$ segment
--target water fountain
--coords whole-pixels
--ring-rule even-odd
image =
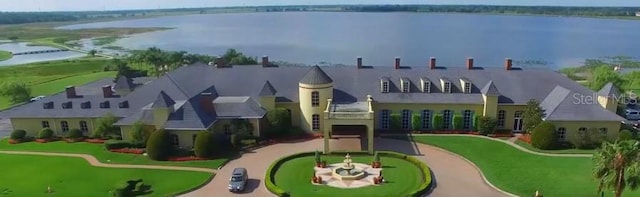
[[[347,153],[344,160],[343,159],[344,165],[340,166],[334,168],[332,172],[332,176],[337,179],[342,180],[357,180],[361,179],[365,177],[366,173],[365,171],[359,168],[358,168],[352,163],[351,156]]]

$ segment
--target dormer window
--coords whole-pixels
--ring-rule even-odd
[[[381,92],[384,93],[388,93],[389,91],[389,85],[390,87],[389,80],[387,79],[382,79],[381,82]]]
[[[464,93],[471,93],[471,83],[467,82],[465,82],[464,85]]]
[[[81,108],[83,109],[87,109],[91,108],[91,105],[89,101],[81,103]]]
[[[123,101],[119,103],[119,108],[129,108],[129,106],[128,101]]]
[[[401,78],[402,93],[403,92],[405,93],[410,92],[410,80],[406,78]]]
[[[422,87],[421,88],[422,92],[428,93],[432,92],[430,91],[431,87],[431,83],[428,79],[424,78],[421,79],[421,83]]]
[[[104,109],[109,108],[110,108],[110,104],[109,101],[105,101],[100,103],[100,108]]]
[[[47,103],[43,103],[43,108],[46,109],[53,109],[54,105],[53,102],[45,102]]]
[[[444,82],[443,92],[447,93],[451,93],[451,83],[449,82]]]
[[[62,103],[62,108],[65,109],[71,109],[72,108],[72,104],[69,100],[69,102]]]

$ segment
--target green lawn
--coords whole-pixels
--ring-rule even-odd
[[[135,179],[142,179],[145,184],[151,185],[152,192],[146,196],[168,196],[194,188],[207,181],[211,174],[202,172],[179,171],[163,170],[102,168],[90,166],[84,159],[78,158],[57,157],[49,156],[15,155],[1,154],[0,159],[0,169],[3,169],[0,187],[0,196],[27,196],[31,197],[46,196],[111,196],[108,192],[113,190],[118,182]],[[46,194],[47,187],[51,187],[54,192],[53,194]]]
[[[150,160],[147,156],[134,154],[115,153],[107,151],[102,144],[78,143],[67,143],[62,141],[46,143],[29,142],[17,144],[9,144],[7,139],[2,139],[0,142],[0,150],[29,151],[50,152],[87,154],[92,155],[98,159],[101,163],[128,164],[162,165],[167,166],[179,166],[196,167],[216,169],[229,159],[227,157],[213,160],[199,161],[173,162],[167,161],[156,161]]]
[[[534,147],[529,144],[526,143],[521,141],[516,141],[515,143],[520,146],[527,149],[532,151],[544,153],[559,154],[593,154],[595,150],[595,149],[570,149],[550,150],[542,150]]]
[[[311,176],[313,173],[313,167],[315,163],[313,155],[290,160],[280,166],[275,175],[275,184],[286,191],[290,192],[291,196],[345,196],[347,193],[352,195],[372,197],[378,196],[382,197],[393,196],[405,196],[411,192],[419,188],[421,181],[421,175],[422,173],[418,167],[411,163],[402,159],[386,157],[381,157],[381,161],[383,165],[383,177],[389,182],[379,186],[369,186],[361,188],[345,190],[328,186],[319,186],[311,184]],[[327,161],[328,164],[335,163],[341,163],[345,156],[323,156],[322,159]],[[365,163],[369,163],[373,160],[371,156],[352,156],[353,162]]]
[[[13,55],[11,55],[13,54],[7,51],[0,50],[0,61],[2,61],[6,60],[11,59]]]
[[[532,196],[537,189],[545,196],[566,196],[597,197],[597,182],[591,175],[592,162],[590,158],[564,157],[552,157],[536,155],[524,152],[504,143],[491,140],[473,137],[455,136],[415,136],[415,141],[440,147],[458,154],[472,161],[479,167],[490,182],[503,190],[522,196]],[[626,191],[623,196],[640,196],[640,191],[630,192]],[[605,192],[606,196],[612,196],[612,192]]]
[[[102,37],[93,39],[93,41],[94,45],[99,46],[110,44],[116,41],[122,37],[116,36],[109,36],[107,37]]]

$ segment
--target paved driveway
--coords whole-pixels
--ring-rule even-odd
[[[273,196],[265,187],[263,182],[268,166],[280,157],[300,152],[318,150],[322,150],[323,144],[322,138],[307,141],[294,143],[284,143],[273,145],[258,149],[253,152],[243,154],[240,158],[231,161],[223,167],[212,181],[203,187],[190,193],[182,195],[186,197],[198,197],[213,196],[217,197],[236,196],[257,196],[262,197]],[[413,155],[430,166],[435,176],[435,187],[429,196],[442,197],[458,197],[463,196],[486,197],[493,197],[508,196],[490,187],[485,183],[479,171],[470,163],[458,156],[438,148],[422,144],[399,140],[380,138],[375,140],[375,144],[376,150],[390,150]],[[235,167],[244,167],[248,169],[249,179],[246,193],[240,194],[235,194],[231,193],[226,190],[231,172]]]

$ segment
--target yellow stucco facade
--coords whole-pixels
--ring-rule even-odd
[[[300,128],[306,131],[322,132],[323,127],[322,123],[317,124],[318,128],[313,129],[313,117],[314,115],[318,117],[317,120],[320,121],[324,118],[324,112],[327,106],[327,99],[333,98],[333,83],[323,84],[314,84],[316,85],[299,83],[299,96],[300,100],[299,107],[301,113],[300,120]],[[313,95],[317,93],[317,97]],[[312,98],[312,96],[317,98],[318,99]],[[315,99],[316,103],[313,102]]]
[[[44,128],[44,124],[48,124],[50,129],[54,131],[56,136],[63,136],[67,133],[63,129],[65,122],[67,126],[67,131],[73,129],[78,129],[82,130],[81,123],[83,120],[86,124],[86,129],[87,135],[91,133],[95,127],[96,118],[11,118],[10,120],[14,130],[21,129],[25,130],[27,132],[27,136],[37,136],[38,132]]]

